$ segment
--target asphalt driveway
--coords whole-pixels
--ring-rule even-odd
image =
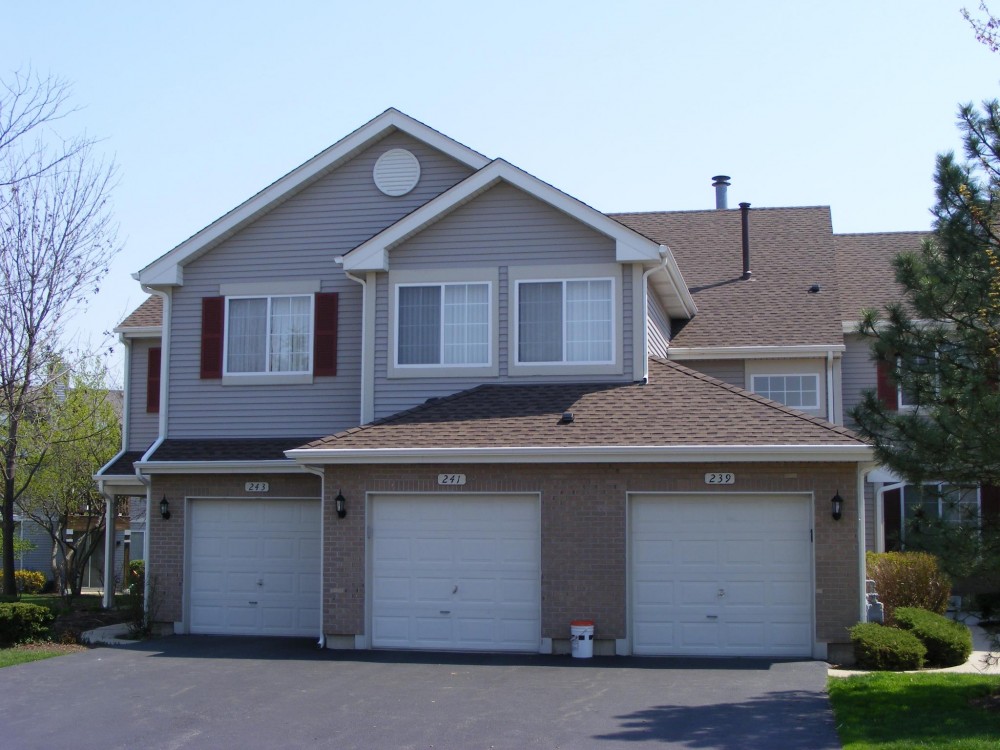
[[[78,750],[124,748],[430,748],[439,749],[607,748],[713,748],[735,750],[800,748],[814,750],[840,747],[825,692],[826,664],[819,662],[606,658],[576,660],[561,656],[509,656],[320,651],[307,640],[176,636],[127,647],[106,647],[0,670],[3,747],[24,749],[68,746]]]

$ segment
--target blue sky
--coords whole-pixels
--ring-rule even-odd
[[[713,1],[523,2],[256,2],[87,3],[56,1],[5,4],[0,78],[28,65],[72,81],[78,112],[59,127],[101,138],[100,151],[116,160],[121,178],[113,199],[124,247],[101,294],[71,322],[71,337],[94,344],[145,296],[130,275],[285,173],[392,105],[490,157],[502,157],[603,211],[699,209],[713,207],[712,174],[731,174],[730,205],[746,200],[755,206],[831,205],[836,232],[928,229],[935,153],[959,147],[954,117],[958,103],[1000,96],[1000,57],[979,44],[958,11],[978,0],[840,1],[836,3]]]

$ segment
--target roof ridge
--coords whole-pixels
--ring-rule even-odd
[[[617,216],[649,216],[699,213],[712,214],[734,212],[740,212],[739,208],[718,209],[714,208],[706,208],[702,209],[685,209],[673,210],[669,209],[645,211],[628,211],[606,212],[611,219]],[[831,210],[831,206],[824,204],[814,204],[816,205],[793,206],[751,206],[751,211],[783,211],[816,210],[822,209]]]
[[[859,443],[868,444],[852,430],[824,419],[807,414],[779,402],[768,399],[760,395],[713,377],[670,360],[657,356],[650,356],[649,359],[670,367],[696,379],[701,380],[758,403],[775,408],[784,413],[823,428],[836,434],[856,439]]]

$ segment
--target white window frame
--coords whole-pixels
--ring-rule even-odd
[[[601,277],[533,278],[516,279],[514,283],[515,293],[511,313],[514,324],[514,339],[512,353],[513,364],[518,367],[581,367],[614,365],[617,361],[617,347],[618,331],[616,310],[618,295],[614,276]],[[606,360],[567,360],[567,322],[566,307],[567,303],[566,284],[574,282],[593,282],[596,281],[610,283],[610,296],[611,358]],[[547,284],[556,283],[561,284],[562,322],[561,340],[562,360],[537,362],[537,361],[520,361],[520,306],[521,286],[528,284]]]
[[[925,482],[920,486],[927,487],[936,487],[938,491],[937,506],[937,515],[931,521],[941,521],[961,527],[964,519],[960,518],[951,522],[945,519],[943,513],[945,500],[943,496],[943,488],[949,486],[956,487],[961,490],[972,491],[973,487],[964,487],[960,485],[951,485],[946,482]],[[912,516],[907,516],[906,493],[906,488],[918,485],[899,484],[900,520],[900,544],[905,550],[906,538],[906,529],[908,522],[912,520]],[[977,521],[982,517],[982,489],[980,485],[974,488],[976,495],[976,513],[975,517]]]
[[[754,373],[751,377],[751,390],[756,394],[783,404],[791,408],[803,411],[814,411],[820,409],[820,379],[818,373],[798,372],[789,372],[787,373]],[[763,394],[758,390],[756,382],[758,378],[773,378],[771,377],[791,378],[789,377],[812,378],[815,382],[815,402],[808,404],[804,403],[796,406],[790,405],[771,396]],[[787,387],[785,391],[787,394]]]
[[[393,368],[397,370],[433,370],[450,369],[463,370],[491,368],[494,362],[493,343],[495,334],[494,329],[493,299],[494,291],[493,285],[490,281],[477,279],[464,281],[421,282],[419,281],[394,283],[393,345],[392,350]],[[445,336],[444,331],[445,321],[444,317],[445,288],[451,286],[487,286],[487,332],[486,347],[487,357],[485,362],[459,363],[444,363]],[[439,345],[439,360],[435,363],[400,364],[399,359],[400,288],[436,288],[441,290],[440,300]]]
[[[256,384],[261,383],[278,384],[289,384],[312,382],[315,327],[315,294],[292,292],[287,293],[275,292],[255,294],[231,294],[225,296],[224,326],[223,333],[223,384]],[[269,369],[253,372],[230,372],[228,367],[229,361],[230,329],[230,304],[232,300],[249,299],[267,299],[267,307],[264,360],[266,367],[270,369],[271,329],[271,313],[272,301],[276,298],[308,298],[309,322],[308,338],[309,344],[307,352],[308,364],[307,369],[292,371],[273,371]]]

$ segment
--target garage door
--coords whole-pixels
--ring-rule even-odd
[[[813,642],[810,501],[805,496],[710,495],[632,495],[631,500],[631,580],[633,653],[660,655],[811,656]]]
[[[372,646],[386,648],[493,651],[538,651],[540,644],[540,613],[539,514],[537,497],[465,495],[454,494],[446,496],[381,496],[373,498],[372,589]]]
[[[318,500],[193,500],[190,504],[191,523],[190,629],[192,633],[273,635],[278,636],[314,636],[319,633],[320,573],[320,505]]]

